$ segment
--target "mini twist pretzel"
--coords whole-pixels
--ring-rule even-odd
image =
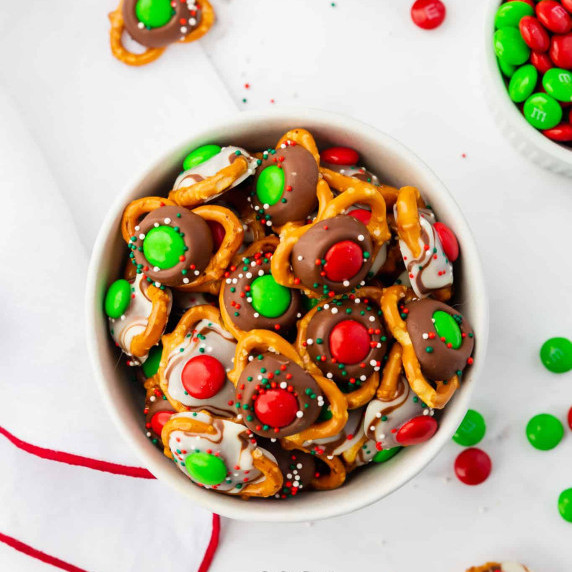
[[[128,205],[124,212],[121,225],[123,237],[132,250],[131,257],[133,263],[137,265],[138,272],[143,272],[157,284],[163,283],[183,290],[218,293],[220,280],[232,257],[241,246],[244,232],[241,223],[233,212],[226,208],[214,205],[204,205],[190,211],[183,207],[178,206],[168,199],[157,197],[146,197],[134,201]],[[160,265],[146,258],[144,248],[147,235],[157,231],[169,233],[169,240],[176,239],[177,246],[180,250],[170,257],[167,264]],[[212,255],[212,234],[207,225],[208,220],[222,225],[225,233],[218,250]],[[158,254],[164,263],[166,256],[161,250]],[[147,215],[140,221],[141,215]]]
[[[506,562],[502,563],[494,562],[488,562],[483,565],[469,568],[466,572],[533,572],[525,565],[514,562]]]
[[[235,159],[230,163],[211,176],[189,185],[181,186],[175,184],[175,188],[169,192],[169,199],[182,206],[190,208],[202,204],[223,193],[230,188],[246,175],[253,172],[256,167],[256,160],[255,160],[238,150],[232,154]],[[218,156],[216,156],[209,161],[217,160]],[[222,155],[226,148],[218,154]],[[238,156],[234,153],[243,153]],[[180,176],[184,177],[185,173]]]
[[[243,498],[272,496],[281,488],[283,480],[281,472],[277,464],[266,451],[256,445],[252,434],[242,425],[229,420],[214,418],[204,411],[197,413],[182,413],[172,416],[162,429],[162,437],[165,455],[174,460],[179,469],[200,486],[226,494],[239,496]]]
[[[112,54],[120,61],[131,66],[139,66],[148,64],[160,57],[168,45],[175,42],[186,43],[197,40],[207,33],[214,22],[214,12],[208,0],[201,0],[200,15],[200,22],[196,24],[197,9],[191,10],[188,2],[176,2],[174,15],[162,26],[151,28],[139,21],[135,11],[136,0],[121,0],[115,11],[109,14],[111,26],[110,33],[110,43]],[[138,54],[129,51],[123,44],[123,35],[126,31],[139,43],[146,48],[144,52]]]
[[[403,356],[403,365],[407,379],[413,391],[430,407],[440,409],[445,406],[459,386],[459,378],[456,374],[449,380],[436,380],[436,389],[434,389],[423,373],[405,323],[401,317],[398,305],[400,301],[406,297],[407,289],[403,286],[393,286],[385,289],[381,301],[382,311],[391,332],[397,341],[402,346]]]
[[[430,293],[443,302],[452,297],[453,271],[452,265],[446,256],[438,234],[429,218],[434,220],[434,216],[426,211],[423,214],[420,210],[424,204],[416,187],[407,186],[400,189],[395,208],[395,219],[401,252],[412,286],[417,296],[422,297],[426,296]]]
[[[334,188],[338,193],[343,193],[352,188],[360,187],[367,188],[374,190],[382,195],[385,201],[387,208],[391,208],[397,202],[398,190],[394,187],[387,185],[375,185],[366,181],[362,181],[353,177],[345,175],[321,166],[320,172],[330,187]]]
[[[158,343],[166,327],[172,304],[172,296],[170,290],[158,287],[150,283],[140,274],[127,280],[123,279],[117,280],[109,287],[105,301],[105,308],[109,321],[110,332],[115,342],[126,354],[134,357],[133,366],[145,360],[151,348]]]
[[[145,416],[145,421],[146,435],[151,441],[151,442],[162,450],[161,432],[165,424],[170,418],[176,412],[159,387],[158,375],[154,375],[144,383],[146,394],[145,406],[143,412]]]
[[[304,368],[304,363],[292,345],[275,333],[263,330],[253,330],[239,340],[235,356],[234,369],[228,374],[237,389],[237,406],[243,409],[243,422],[254,432],[262,436],[282,438],[298,446],[307,441],[336,435],[344,426],[348,418],[346,400],[334,382],[322,376],[309,374]],[[317,421],[326,399],[329,404],[332,417],[324,421]],[[258,352],[258,357],[254,357],[252,352]]]
[[[353,187],[327,203],[321,214],[310,224],[296,228],[289,228],[282,233],[281,241],[272,259],[272,272],[277,282],[287,287],[303,289],[316,295],[322,285],[323,294],[327,294],[331,291],[340,293],[352,289],[362,282],[381,248],[391,236],[387,223],[386,210],[384,199],[377,191],[362,187]],[[336,262],[338,269],[332,276],[335,280],[329,280],[327,270],[327,261],[324,265],[324,250],[331,249],[330,243],[337,240],[341,244],[354,243],[353,249],[362,253],[349,270],[349,265],[345,263],[345,251],[341,251]],[[367,204],[371,207],[372,215],[366,227],[367,235],[362,234],[364,225],[351,216],[339,217],[351,206],[357,203]],[[346,272],[355,272],[352,276],[342,274]],[[362,241],[359,247],[355,241]]]
[[[227,377],[227,373],[232,367],[237,343],[225,329],[217,308],[208,304],[194,306],[185,312],[172,333],[164,335],[162,339],[163,349],[161,360],[157,374],[161,389],[175,410],[180,412],[205,410],[214,415],[225,418],[236,418],[236,410],[229,404],[234,398],[234,387]]]
[[[369,402],[374,395],[379,384],[379,370],[386,351],[387,339],[381,317],[376,315],[371,306],[371,299],[378,305],[383,290],[375,287],[363,287],[353,294],[317,303],[298,323],[298,333],[296,341],[296,348],[306,367],[311,373],[321,375],[326,373],[329,378],[339,382],[349,382],[345,395],[349,411],[358,408]],[[340,363],[345,363],[345,369],[338,368]]]
[[[310,133],[305,130],[299,129],[287,132],[279,141],[275,149],[267,149],[259,156],[259,166],[249,198],[260,219],[280,235],[286,228],[302,226],[317,208],[320,213],[332,198],[331,191],[319,173],[319,156],[315,142]]]
[[[222,317],[227,329],[238,339],[253,329],[266,329],[287,332],[295,327],[296,321],[301,315],[302,303],[299,291],[288,289],[276,283],[271,273],[271,259],[279,241],[277,236],[268,236],[252,244],[243,252],[235,256],[229,269],[225,274],[220,290],[219,301]]]
[[[330,472],[324,473],[317,472],[311,482],[312,488],[316,490],[332,490],[338,488],[344,484],[346,477],[346,470],[344,464],[339,457],[317,454],[311,451],[307,448],[301,447],[286,440],[282,440],[282,445],[285,450],[299,450],[312,455],[328,466]]]

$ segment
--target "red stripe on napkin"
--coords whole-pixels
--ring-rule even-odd
[[[212,514],[212,528],[211,537],[206,551],[200,566],[197,572],[208,572],[209,569],[215,554],[218,547],[220,530],[220,516],[217,514]]]
[[[37,559],[43,562],[66,571],[69,572],[86,572],[85,570],[76,566],[49,555],[26,544],[14,538],[0,532],[0,541],[20,552],[26,555]]]
[[[139,478],[152,479],[156,478],[147,470],[139,467],[133,467],[109,462],[90,458],[84,456],[58,451],[36,446],[26,442],[18,438],[0,426],[0,434],[2,434],[16,446],[26,452],[42,458],[72,465],[81,466],[100,471],[121,475]]]

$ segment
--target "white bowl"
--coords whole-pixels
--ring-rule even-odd
[[[510,99],[504,78],[498,67],[493,45],[494,25],[495,14],[502,0],[490,0],[486,16],[484,31],[484,93],[497,125],[513,146],[525,157],[545,169],[572,177],[572,150],[549,139],[529,124],[515,103]]]
[[[250,521],[290,522],[322,519],[348,513],[377,501],[396,490],[424,468],[452,436],[468,409],[470,396],[484,361],[488,332],[488,306],[481,264],[472,234],[458,206],[441,182],[421,160],[394,139],[358,121],[334,114],[311,109],[278,109],[273,112],[239,114],[183,141],[120,193],[103,223],[94,247],[87,282],[87,339],[97,380],[108,409],[125,439],[152,473],[187,498],[223,516]],[[460,307],[472,324],[476,335],[475,362],[464,377],[462,385],[442,415],[438,432],[429,442],[405,450],[384,464],[373,464],[351,476],[342,488],[326,492],[310,492],[285,501],[252,499],[247,501],[198,488],[149,441],[144,432],[141,397],[124,369],[118,368],[118,353],[110,340],[103,304],[106,288],[119,275],[128,251],[120,235],[120,222],[123,209],[131,201],[142,196],[166,193],[179,171],[184,157],[190,150],[206,143],[233,144],[255,150],[274,145],[283,133],[294,127],[305,127],[314,134],[320,146],[344,145],[357,149],[367,166],[385,181],[396,186],[416,185],[441,219],[455,231],[461,247],[461,258],[456,264],[456,285]]]

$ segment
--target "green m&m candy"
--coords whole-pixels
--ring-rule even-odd
[[[535,93],[527,98],[525,102],[523,111],[526,119],[532,126],[538,129],[550,129],[558,124],[562,118],[562,109],[559,103],[550,95],[543,93]]]
[[[283,315],[287,310],[290,305],[292,296],[289,288],[283,286],[277,283],[272,275],[268,274],[257,278],[252,282],[251,287],[250,294],[252,298],[252,307],[263,316],[269,318],[275,318]]]
[[[265,168],[259,175],[256,186],[256,194],[261,203],[271,205],[276,204],[282,196],[284,190],[285,180],[284,170],[274,165],[272,165]]]
[[[160,363],[162,354],[162,345],[157,345],[152,348],[149,352],[148,357],[142,365],[143,374],[147,379],[151,377],[156,374],[159,368]]]
[[[562,337],[555,337],[545,341],[540,350],[540,358],[545,367],[552,372],[557,373],[564,373],[572,370],[572,341]]]
[[[441,338],[445,338],[445,343],[451,344],[452,349],[459,349],[462,343],[462,333],[459,325],[452,315],[439,309],[438,311],[434,312],[432,318],[437,335]]]
[[[225,478],[227,474],[227,469],[225,464],[221,458],[208,453],[199,451],[189,454],[185,459],[185,466],[190,476],[197,482],[210,486],[220,484]]]
[[[183,162],[183,169],[186,170],[190,169],[208,160],[222,151],[219,145],[209,144],[200,147],[194,150],[186,156]]]
[[[495,52],[498,58],[504,60],[506,63],[518,66],[525,63],[528,59],[530,55],[530,49],[526,44],[517,28],[508,27],[495,31],[493,39]]]
[[[558,68],[552,68],[545,73],[542,80],[543,86],[547,93],[554,97],[556,100],[564,102],[572,102],[572,72]]]
[[[175,13],[171,5],[171,0],[138,0],[135,6],[135,12],[138,20],[144,24],[148,28],[158,28],[167,24]]]
[[[515,102],[518,103],[524,102],[534,91],[538,80],[538,71],[532,64],[528,64],[517,69],[512,76],[508,88],[510,98]]]
[[[500,58],[497,58],[497,61],[502,74],[509,78],[511,78],[514,74],[518,68],[519,67],[512,64],[507,63],[504,59]]]
[[[396,455],[403,447],[397,446],[389,449],[382,450],[376,453],[372,460],[376,463],[382,463],[387,461]]]
[[[497,11],[495,17],[495,28],[498,29],[508,27],[518,28],[521,19],[526,16],[530,16],[534,15],[534,10],[530,5],[525,2],[516,0],[502,4]]]
[[[562,439],[564,434],[564,430],[562,422],[554,416],[549,414],[539,414],[530,419],[526,427],[526,435],[531,445],[537,449],[542,450],[548,450],[552,449],[558,445]]]
[[[572,523],[572,487],[561,492],[558,499],[558,508],[559,512],[563,519],[567,521]]]
[[[478,412],[472,409],[469,409],[453,437],[453,439],[457,444],[468,447],[473,446],[481,441],[486,432],[486,424],[482,415]]]
[[[185,243],[179,232],[169,226],[162,225],[149,230],[143,241],[143,253],[147,261],[153,266],[162,269],[166,269],[171,268],[180,262],[180,257],[184,255],[185,251]]]
[[[119,279],[112,283],[107,292],[104,304],[105,312],[110,318],[117,319],[121,317],[129,307],[131,299],[131,285],[126,279]]]

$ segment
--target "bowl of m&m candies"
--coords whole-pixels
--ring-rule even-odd
[[[486,24],[487,68],[487,94],[498,124],[514,145],[529,158],[545,168],[572,176],[572,0],[493,0]]]

